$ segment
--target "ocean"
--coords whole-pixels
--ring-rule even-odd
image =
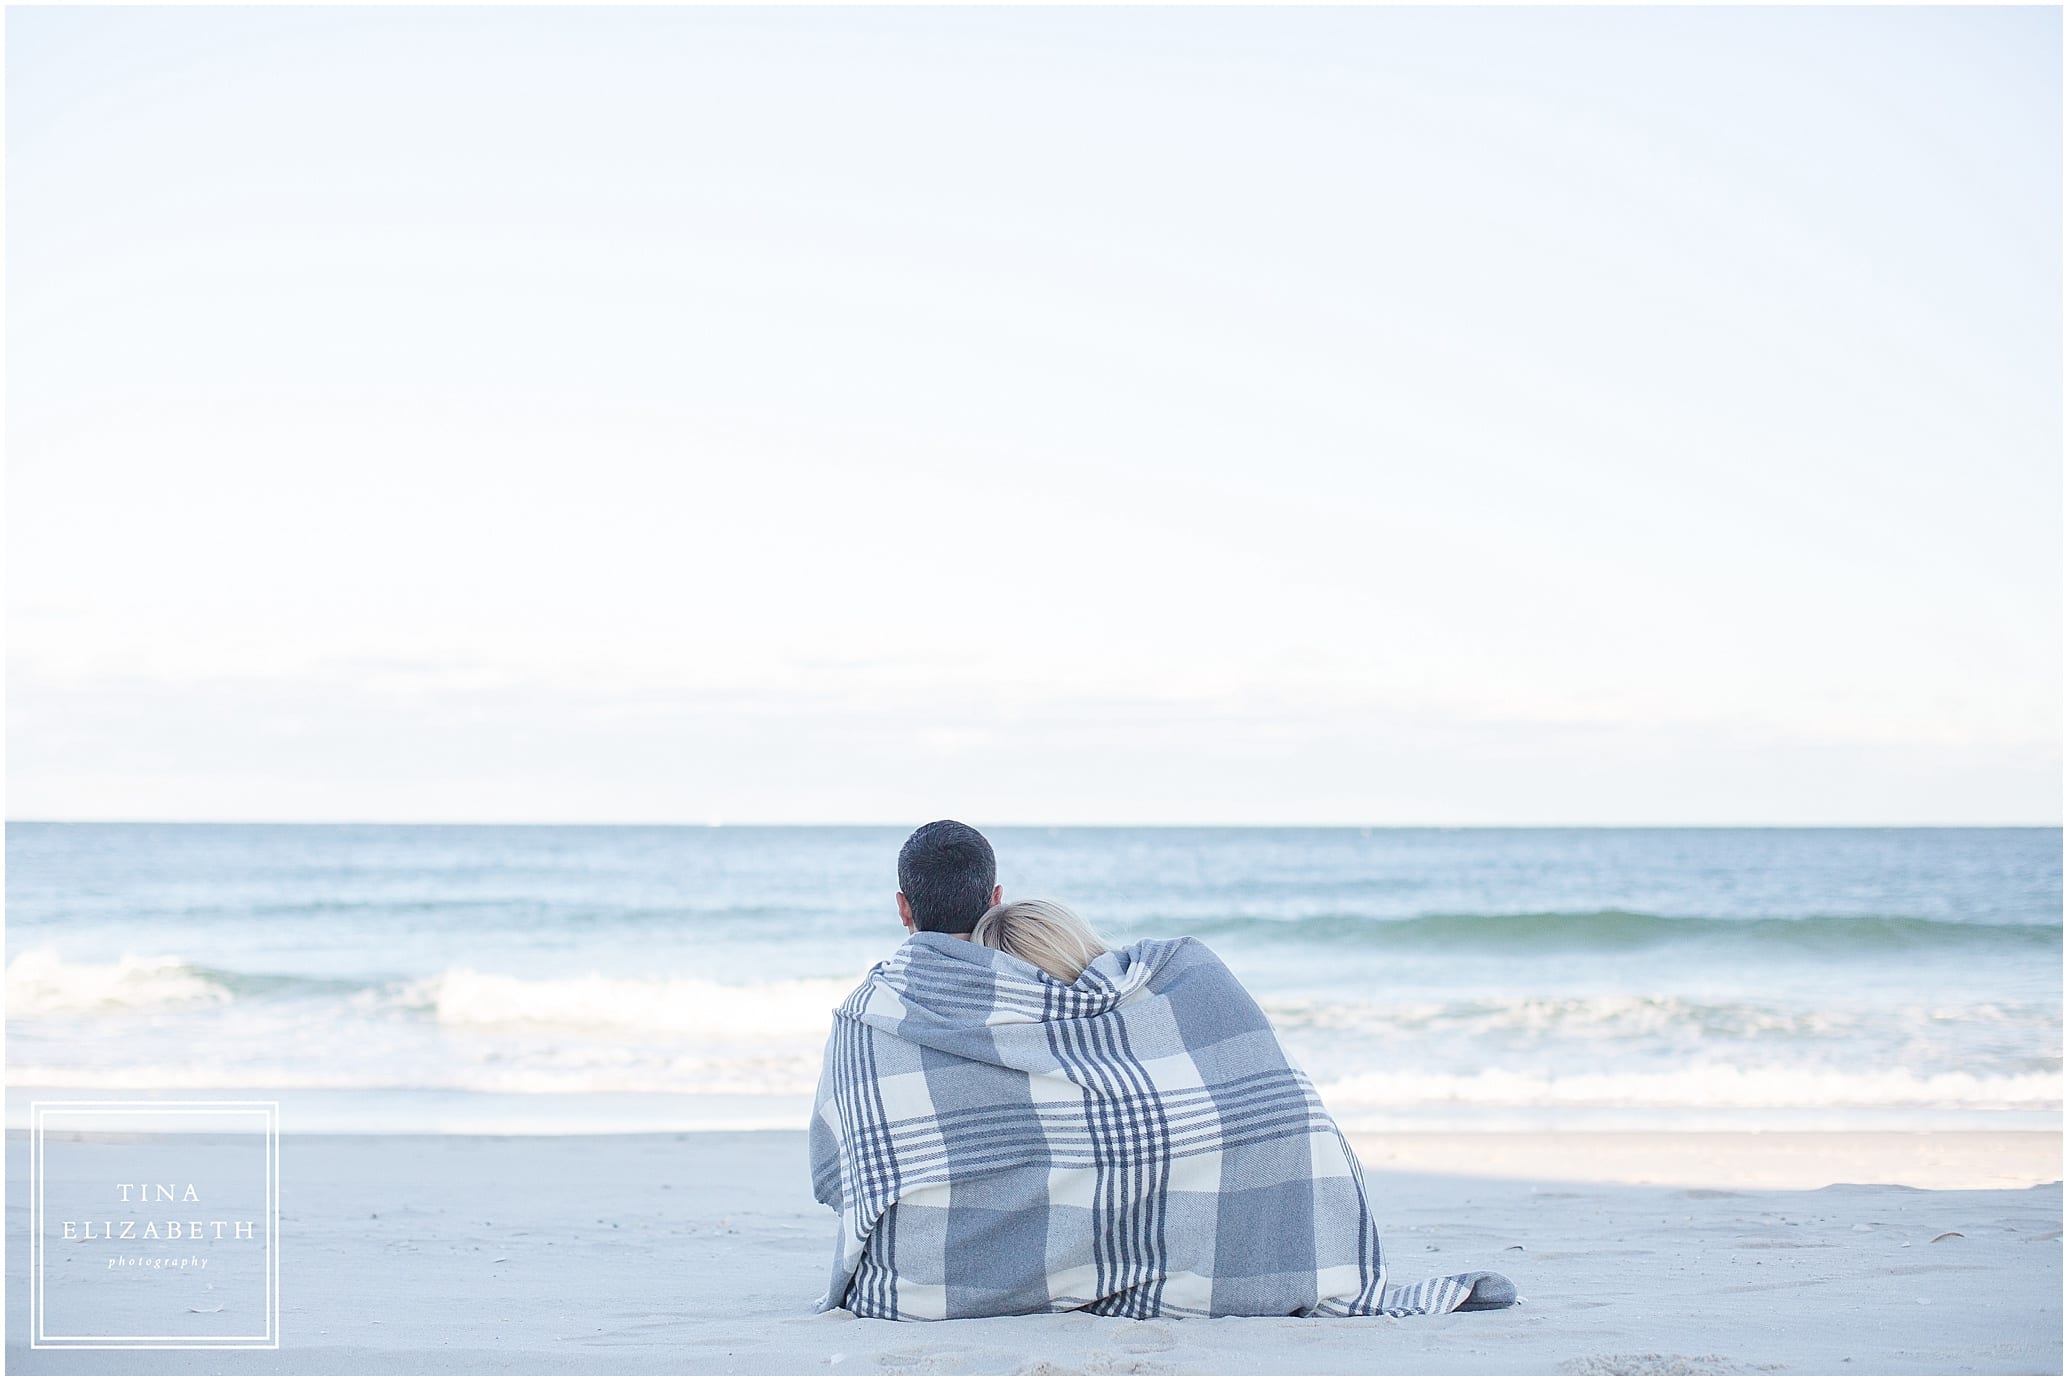
[[[1188,933],[1211,945],[1254,992],[1343,1124],[1360,1129],[2059,1128],[2062,1084],[2062,855],[2059,829],[1272,829],[1003,827],[991,831],[1007,896],[1065,899],[1112,941]],[[287,1129],[512,1132],[802,1126],[833,1006],[904,937],[894,910],[897,828],[18,824],[7,827],[7,1075],[10,1124],[36,1096],[277,1097]]]

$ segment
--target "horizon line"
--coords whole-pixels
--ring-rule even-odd
[[[1802,830],[1927,829],[1940,830],[2063,829],[2062,822],[1823,822],[1805,823],[1775,822],[1527,823],[1477,822],[1473,823],[1243,822],[1064,822],[991,821],[985,829],[1049,829],[1360,830],[1720,830],[1779,829]],[[293,819],[289,820],[90,818],[25,818],[0,820],[0,826],[35,825],[105,825],[247,827],[361,827],[567,829],[663,828],[668,829],[889,829],[917,827],[904,821],[544,820]]]

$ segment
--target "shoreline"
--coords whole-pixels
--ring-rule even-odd
[[[282,1137],[281,1348],[277,1351],[29,1351],[25,1339],[26,1138],[8,1134],[8,1369],[19,1374],[407,1373],[846,1374],[983,1373],[1372,1374],[1734,1371],[1879,1374],[2058,1373],[2061,1361],[2061,1196],[2058,1133],[1354,1135],[1397,1281],[1467,1269],[1498,1269],[1516,1280],[1523,1303],[1509,1310],[1408,1320],[1118,1320],[1076,1314],[899,1325],[810,1312],[832,1249],[832,1214],[810,1200],[802,1132],[680,1133],[540,1137],[292,1134]],[[1979,1186],[2051,1165],[2053,1182],[2015,1189]],[[1904,1177],[1970,1187],[1906,1187]]]
[[[2015,1129],[1999,1131],[1951,1130],[1821,1131],[1613,1131],[1347,1133],[1368,1172],[1442,1173],[1462,1167],[1494,1178],[1590,1184],[1738,1190],[1814,1190],[1837,1184],[1894,1184],[1917,1190],[2024,1189],[2061,1181],[2063,1145],[2061,1132]]]
[[[10,1083],[5,1095],[5,1129],[25,1130],[31,1102],[70,1100],[264,1100],[281,1102],[286,1134],[562,1136],[783,1132],[806,1126],[813,1112],[809,1093],[684,1093],[619,1091],[509,1092],[431,1088],[182,1088]],[[1386,1109],[1381,1114],[1330,1100],[1331,1112],[1350,1138],[1437,1140],[1449,1137],[1485,1138],[1490,1146],[1523,1136],[1553,1143],[1598,1137],[1755,1137],[1771,1144],[1793,1137],[1980,1136],[2012,1139],[2061,1135],[2060,1109],[1521,1107],[1439,1105]]]

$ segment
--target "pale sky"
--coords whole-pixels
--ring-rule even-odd
[[[11,819],[1223,823],[2055,823],[2061,818],[2061,30],[2054,9],[706,10],[14,9],[7,12],[9,800]]]

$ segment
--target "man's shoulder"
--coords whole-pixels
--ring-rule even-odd
[[[880,989],[887,972],[893,964],[893,959],[885,959],[873,964],[860,981],[833,1009],[834,1016],[855,1017],[867,1010],[874,994]]]

